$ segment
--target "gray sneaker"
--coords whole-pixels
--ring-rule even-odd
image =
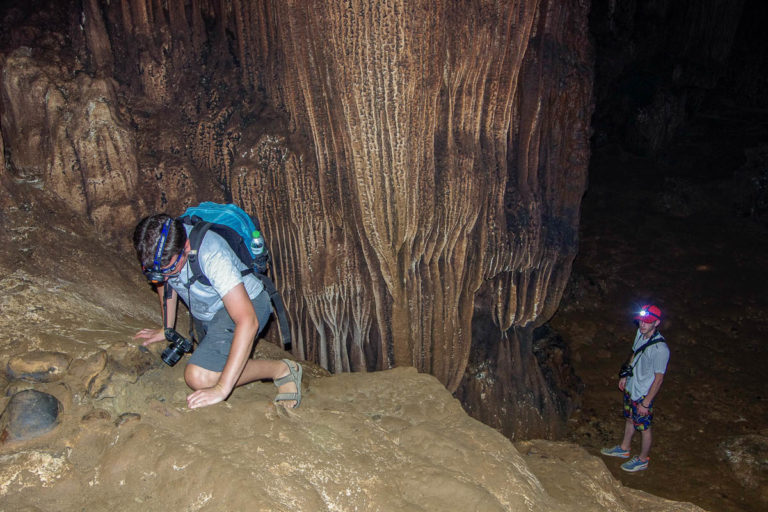
[[[622,449],[620,445],[616,445],[609,448],[601,448],[601,454],[608,456],[622,458],[626,459],[630,457],[630,451]]]
[[[620,466],[622,470],[629,472],[635,472],[644,470],[648,469],[649,459],[642,460],[637,455],[630,460],[624,463]]]

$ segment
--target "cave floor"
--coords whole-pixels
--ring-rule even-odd
[[[745,196],[729,177],[740,162],[722,155],[738,155],[741,148],[766,145],[767,124],[742,121],[737,112],[704,117],[669,155],[652,162],[608,147],[594,152],[590,172],[590,187],[583,201],[580,249],[560,309],[550,323],[572,347],[574,366],[585,385],[581,409],[570,419],[567,437],[599,457],[599,448],[619,443],[624,425],[616,372],[629,353],[635,330],[631,320],[634,311],[650,301],[660,305],[666,317],[659,328],[668,340],[672,358],[655,409],[650,470],[631,474],[620,470],[621,460],[604,457],[605,464],[624,485],[670,499],[690,502],[712,511],[768,511],[768,392],[764,368],[768,358],[768,227],[736,213],[734,202]],[[633,439],[632,454],[640,452],[640,435]]]

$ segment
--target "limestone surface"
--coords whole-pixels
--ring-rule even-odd
[[[330,377],[311,369],[307,372],[302,406],[293,412],[271,404],[275,389],[271,383],[256,383],[237,390],[228,402],[198,410],[185,409],[185,393],[180,366],[148,371],[127,392],[123,406],[132,411],[120,413],[120,408],[95,409],[96,404],[70,405],[69,426],[58,439],[36,449],[34,458],[22,442],[3,446],[8,478],[3,491],[4,504],[11,509],[34,507],[44,510],[126,510],[137,506],[145,510],[253,510],[276,511],[359,510],[423,511],[470,510],[496,511],[529,510],[634,510],[640,492],[627,490],[611,478],[602,461],[573,446],[562,444],[553,449],[524,447],[524,456],[502,435],[466,415],[459,404],[435,378],[408,367],[370,374],[346,374]],[[699,510],[691,505],[679,504],[644,495],[645,510]],[[277,355],[278,348],[267,349],[267,355]]]
[[[69,366],[70,360],[66,354],[55,352],[38,351],[34,352],[28,352],[11,358],[7,365],[7,373],[11,378],[22,379],[44,382],[54,381],[60,378]]]

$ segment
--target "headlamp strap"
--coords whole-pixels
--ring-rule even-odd
[[[161,258],[162,258],[162,254],[166,244],[169,230],[172,221],[171,217],[164,222],[162,230],[156,249],[153,262],[153,271],[160,271],[162,267]]]

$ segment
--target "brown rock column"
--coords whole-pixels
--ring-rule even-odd
[[[548,320],[556,309],[568,278],[578,242],[579,205],[584,190],[589,154],[589,120],[592,110],[592,58],[586,30],[587,6],[561,2],[543,3],[528,45],[520,76],[512,127],[509,132],[508,178],[503,195],[504,230],[491,233],[497,239],[488,244],[490,268],[486,269],[486,279],[476,295],[475,314],[472,321],[473,345],[467,370],[457,395],[473,415],[513,438],[558,436],[574,404],[567,394],[558,393],[554,383],[545,381],[533,352],[533,328]]]
[[[310,143],[311,153],[271,166],[264,176],[246,178],[235,197],[258,196],[255,209],[270,217],[268,232],[280,234],[280,260],[293,262],[282,276],[284,290],[301,290],[293,306],[308,352],[334,370],[359,369],[348,353],[362,349],[368,369],[412,364],[439,377],[452,391],[458,387],[469,359],[475,295],[483,287],[489,288],[497,340],[508,328],[541,322],[554,311],[569,272],[576,245],[579,202],[585,185],[589,115],[591,111],[591,63],[586,32],[587,7],[575,2],[286,2],[244,8],[250,21],[265,16],[268,21],[238,24],[249,56],[266,44],[261,63],[248,80],[257,83],[257,71],[273,103],[285,106],[297,135]],[[539,378],[525,384],[546,395]],[[514,371],[536,372],[536,365],[523,364]],[[533,361],[530,349],[520,357]]]

